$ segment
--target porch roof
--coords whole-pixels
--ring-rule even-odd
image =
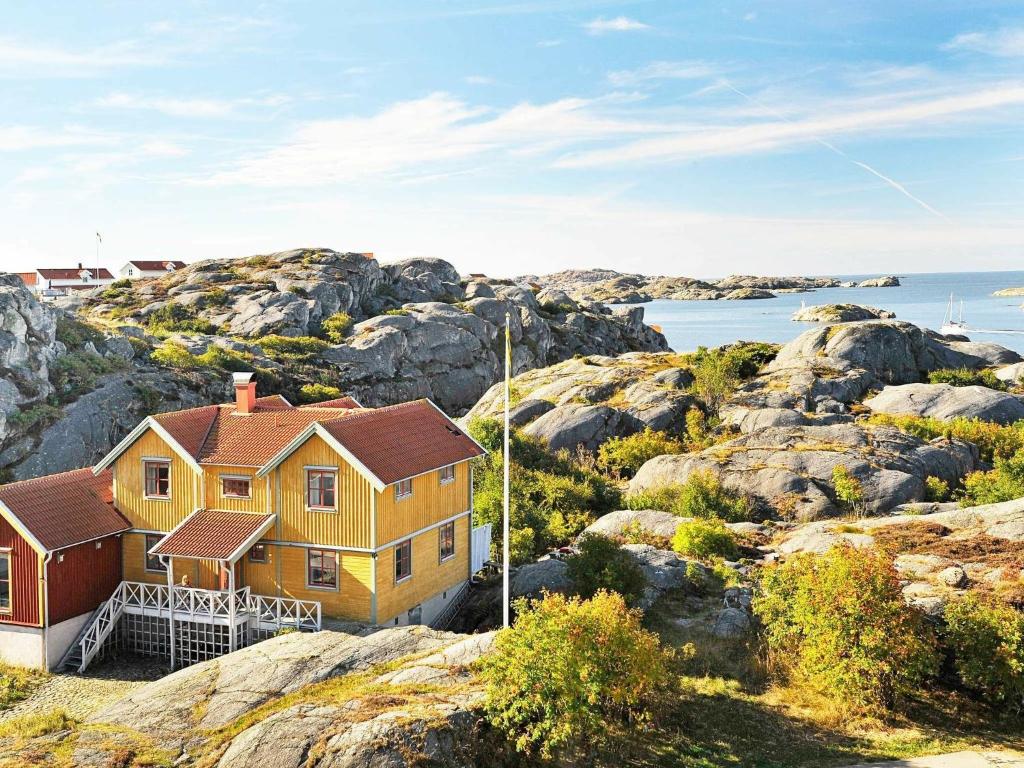
[[[150,550],[150,554],[187,558],[235,561],[267,532],[274,523],[275,515],[202,509],[195,511]]]

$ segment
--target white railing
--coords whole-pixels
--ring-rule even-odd
[[[286,598],[252,595],[248,601],[247,610],[252,619],[260,624],[272,624],[275,628],[286,627],[293,627],[301,629],[312,629],[319,630],[321,626],[321,604],[316,601],[308,601]]]
[[[488,523],[472,529],[471,558],[471,573],[475,574],[484,568],[485,563],[490,557],[491,536],[492,526]]]
[[[125,603],[124,597],[126,582],[122,582],[115,590],[111,597],[101,608],[80,640],[81,654],[81,661],[78,672],[84,672],[87,666],[100,650],[104,642],[116,626],[119,619],[123,612]]]

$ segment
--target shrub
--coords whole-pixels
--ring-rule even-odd
[[[853,512],[858,512],[863,501],[863,488],[861,483],[850,471],[845,465],[838,464],[834,468],[832,474],[832,482],[837,500],[844,509]]]
[[[1019,711],[1024,711],[1024,614],[1008,606],[984,603],[973,595],[968,595],[949,604],[945,612],[945,639],[954,656],[955,667],[964,685],[999,703],[1005,703]]]
[[[940,369],[929,373],[929,382],[933,384],[939,384],[943,383],[958,387],[962,387],[979,385],[998,390],[1006,390],[1006,384],[997,378],[992,370],[975,370],[964,368],[956,369]]]
[[[124,278],[113,281],[110,285],[110,288],[119,289],[127,288],[131,287],[131,280],[127,278]]]
[[[598,461],[606,468],[627,477],[632,476],[646,461],[657,456],[669,454],[677,454],[685,452],[686,448],[680,441],[663,432],[655,431],[648,427],[642,431],[626,437],[613,437],[600,446],[598,453]]]
[[[518,601],[515,627],[498,632],[494,652],[481,661],[481,672],[486,684],[486,711],[491,723],[506,735],[520,752],[538,753],[545,758],[586,754],[628,728],[634,728],[650,719],[668,675],[666,657],[656,635],[642,628],[640,612],[628,609],[621,596],[601,591],[589,600],[552,595],[530,605]]]
[[[964,480],[964,486],[961,496],[961,505],[966,506],[1002,502],[1024,497],[1024,449],[1008,459],[996,458],[994,470],[971,472]]]
[[[204,352],[198,355],[191,353],[183,343],[172,341],[166,341],[149,355],[153,361],[164,366],[181,370],[192,370],[204,368],[211,368],[227,371],[252,371],[255,362],[250,354],[225,348],[211,343]]]
[[[70,402],[95,388],[97,377],[118,370],[124,366],[123,361],[104,358],[94,353],[85,351],[72,351],[56,358],[50,368],[50,379],[57,392],[57,397],[60,403]]]
[[[931,502],[945,502],[949,500],[950,496],[950,488],[948,483],[940,478],[933,476],[928,476],[925,481],[925,500]]]
[[[397,308],[393,309],[385,310],[383,314],[391,316],[408,316],[410,313],[410,311],[403,308]]]
[[[46,679],[47,675],[42,672],[21,667],[0,663],[0,713],[24,698],[38,685]]]
[[[299,400],[304,403],[313,403],[336,399],[343,396],[342,391],[337,387],[316,383],[302,385],[299,391]]]
[[[612,539],[599,534],[583,534],[578,543],[578,551],[567,559],[567,571],[577,594],[584,598],[591,598],[600,590],[618,593],[631,605],[643,594],[646,582],[643,572],[633,556]]]
[[[148,317],[147,323],[151,331],[156,331],[185,333],[214,334],[218,331],[217,327],[207,320],[197,316],[193,308],[174,303],[168,303],[151,313]]]
[[[934,637],[920,613],[906,605],[891,558],[881,551],[841,546],[820,555],[802,553],[763,571],[753,606],[764,626],[767,649],[792,681],[805,684],[818,693],[867,710],[890,707],[936,673],[939,660]]]
[[[979,449],[982,459],[990,463],[997,458],[1010,458],[1024,447],[1024,420],[1008,425],[1001,425],[991,422],[960,417],[946,421],[930,417],[902,416],[895,416],[887,414],[874,414],[868,419],[869,423],[894,427],[927,441],[939,437],[962,439],[975,444]]]
[[[12,413],[8,416],[8,423],[14,428],[21,432],[26,432],[57,420],[61,414],[60,409],[48,403],[39,403],[28,408]]]
[[[166,341],[158,348],[153,351],[150,356],[154,362],[167,367],[185,370],[193,369],[199,367],[196,358],[182,343],[173,341]]]
[[[214,286],[202,295],[202,301],[204,306],[221,307],[226,306],[229,302],[230,298],[227,292],[219,286]]]
[[[656,509],[672,513],[682,517],[711,518],[720,518],[728,522],[737,522],[749,520],[751,512],[751,501],[746,497],[724,488],[717,477],[710,470],[701,470],[692,473],[683,484],[659,486],[629,495],[625,499],[628,509]]]
[[[56,340],[62,342],[70,350],[77,350],[88,342],[99,343],[103,340],[103,335],[100,331],[81,321],[59,312],[56,317]]]
[[[717,414],[724,401],[733,393],[740,381],[737,371],[737,363],[726,355],[716,351],[704,351],[694,362],[690,368],[695,378],[690,388],[692,392],[707,408],[713,414]]]
[[[339,344],[343,342],[344,338],[348,336],[354,324],[352,317],[348,314],[344,312],[337,312],[324,320],[321,325],[322,332],[332,343]]]
[[[294,337],[272,334],[260,338],[256,342],[267,356],[274,360],[301,361],[310,360],[329,346],[327,342],[318,338],[307,336]]]
[[[704,520],[697,520],[680,524],[672,540],[672,549],[681,555],[703,559],[718,557],[735,560],[739,552],[735,534],[727,528],[722,520],[715,518]]]

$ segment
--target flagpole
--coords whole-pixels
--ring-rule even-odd
[[[504,392],[504,421],[503,454],[504,473],[503,479],[503,625],[506,629],[510,624],[510,577],[509,573],[510,563],[510,547],[509,543],[510,529],[510,443],[509,434],[510,430],[511,352],[510,315],[507,311],[506,316],[505,341]]]

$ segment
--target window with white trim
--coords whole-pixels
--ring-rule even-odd
[[[307,549],[307,582],[309,587],[336,589],[338,584],[338,561],[337,552],[328,550],[316,549]]]
[[[12,608],[11,567],[11,552],[0,552],[0,613],[10,613]]]
[[[144,566],[146,571],[151,572],[166,573],[167,567],[158,555],[151,555],[150,550],[156,546],[163,537],[161,534],[145,534],[145,562]]]
[[[221,475],[221,491],[224,498],[247,499],[251,498],[251,478],[247,476],[237,475]]]
[[[400,582],[411,577],[412,573],[411,550],[411,540],[407,540],[396,545],[394,550],[395,570],[395,581]]]
[[[442,467],[439,471],[440,484],[447,484],[453,482],[455,479],[455,465],[453,464]]]
[[[337,474],[335,470],[321,469],[306,469],[306,476],[307,480],[306,491],[307,507],[311,509],[328,510],[335,510],[336,500],[336,482]]]
[[[249,551],[249,560],[253,563],[267,563],[267,551],[266,544],[262,543],[254,544]]]
[[[453,521],[439,526],[439,560],[443,562],[453,557],[455,553],[455,522]]]
[[[145,497],[154,498],[166,499],[170,498],[170,472],[171,464],[169,459],[146,459],[144,463],[145,489]]]
[[[400,500],[411,496],[413,492],[412,479],[399,480],[395,485],[395,499]]]

